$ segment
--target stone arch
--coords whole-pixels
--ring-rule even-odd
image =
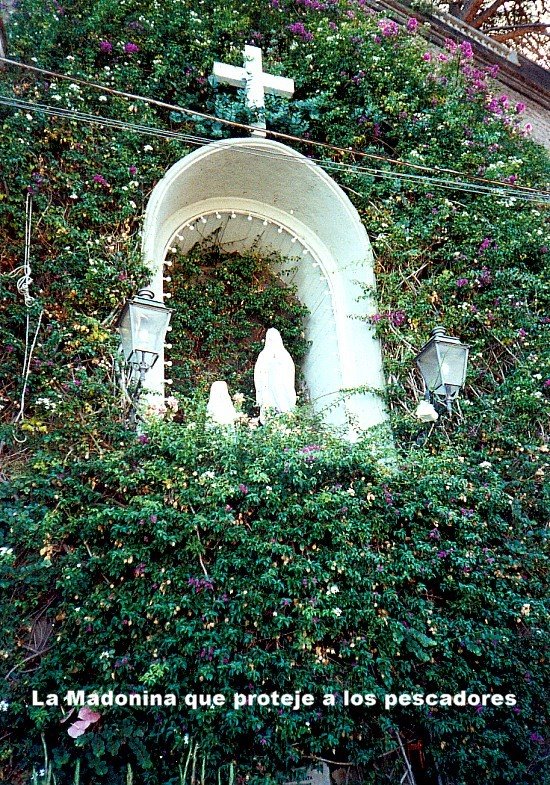
[[[239,138],[212,143],[193,152],[173,165],[153,190],[146,212],[143,234],[143,256],[152,273],[151,287],[159,300],[163,298],[164,263],[172,248],[187,250],[197,243],[222,232],[224,247],[233,250],[257,249],[277,252],[285,261],[274,271],[292,281],[299,298],[311,311],[304,329],[311,344],[303,369],[313,405],[332,424],[347,427],[351,435],[387,419],[380,397],[364,389],[382,390],[383,386],[381,347],[365,317],[375,312],[374,299],[364,299],[364,286],[374,291],[373,255],[367,234],[353,205],[343,191],[326,172],[305,156],[278,142],[259,138]],[[161,359],[148,375],[147,386],[152,393],[164,393],[164,363]]]

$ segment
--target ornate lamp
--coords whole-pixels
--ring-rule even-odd
[[[445,328],[438,326],[432,330],[431,337],[416,356],[415,360],[424,380],[428,396],[432,395],[438,400],[445,403],[448,413],[452,413],[451,404],[452,400],[456,398],[460,389],[464,385],[469,350],[469,346],[462,344],[458,339],[445,334]]]
[[[153,367],[161,353],[172,311],[165,307],[163,303],[154,299],[154,293],[147,289],[142,289],[130,300],[126,302],[117,324],[120,334],[122,351],[126,361],[139,375],[137,394],[144,381],[146,373]]]

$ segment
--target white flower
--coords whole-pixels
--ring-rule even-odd
[[[145,152],[152,151],[153,151],[153,147],[150,145],[145,145],[143,149]]]
[[[169,396],[165,401],[166,406],[170,409],[175,412],[177,412],[179,407],[178,400],[173,396]]]
[[[7,701],[3,700],[1,700],[0,703],[0,711],[6,712],[8,710],[9,704]]]
[[[331,594],[335,594],[339,592],[339,588],[335,585],[334,585],[329,588],[329,591]]]
[[[342,611],[339,607],[333,609],[333,611],[334,615],[338,617],[341,616],[342,612]]]
[[[107,96],[101,95],[98,100],[101,102],[107,102]]]
[[[530,612],[531,607],[529,603],[527,603],[523,605],[521,609],[521,614],[525,616],[527,616],[531,613]]]

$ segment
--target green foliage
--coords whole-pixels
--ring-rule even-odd
[[[58,782],[140,782],[151,785],[187,782],[205,759],[208,781],[232,781],[234,771],[258,785],[316,756],[361,764],[364,783],[388,781],[396,737],[424,743],[428,778],[450,785],[538,785],[544,780],[545,643],[543,534],[549,513],[547,424],[550,394],[548,209],[540,202],[461,190],[440,167],[538,191],[548,183],[548,156],[530,140],[521,107],[502,94],[489,69],[474,66],[467,49],[449,42],[441,53],[429,51],[414,25],[399,30],[357,2],[120,2],[47,4],[23,0],[9,26],[11,56],[70,75],[69,81],[16,70],[2,73],[2,96],[95,114],[124,125],[118,128],[1,106],[0,257],[2,511],[0,515],[1,657],[7,676],[0,699],[10,703],[0,737],[0,775],[14,785],[56,776]],[[269,97],[266,111],[269,128],[356,150],[352,156],[296,143],[298,149],[317,158],[350,195],[375,248],[379,314],[372,320],[383,345],[390,416],[396,445],[393,463],[376,460],[375,435],[351,447],[304,414],[254,430],[242,424],[235,435],[204,426],[204,393],[194,405],[183,394],[231,371],[217,355],[230,317],[254,340],[240,344],[234,384],[250,395],[250,365],[261,329],[275,317],[296,358],[304,351],[299,304],[267,275],[264,258],[213,258],[211,247],[179,261],[173,279],[175,381],[181,396],[178,422],[148,423],[140,437],[127,430],[114,369],[116,316],[126,298],[148,281],[137,241],[148,195],[168,167],[192,148],[171,131],[224,139],[228,126],[132,98],[126,100],[79,83],[78,78],[241,122],[252,119],[242,93],[209,80],[214,59],[240,65],[245,42],[262,45],[266,70],[295,77],[297,90],[292,103]],[[268,710],[101,708],[101,720],[73,741],[57,707],[29,707],[31,691],[60,692],[80,686],[90,690],[204,692],[298,690],[314,692],[475,692],[516,693],[518,708],[345,708]],[[472,347],[467,383],[455,415],[428,429],[412,416],[421,389],[411,361],[437,320]],[[27,313],[15,284],[23,255],[25,196],[33,193],[32,294],[37,300]],[[190,363],[191,316],[211,342],[200,363]],[[410,178],[428,173],[388,162],[387,157],[424,167],[441,181]],[[26,385],[23,363],[36,334]]]
[[[253,778],[286,771],[311,754],[363,763],[366,782],[397,727],[407,737],[429,739],[444,771],[464,774],[455,782],[467,782],[471,758],[462,751],[472,747],[478,760],[487,761],[485,738],[490,735],[498,746],[512,736],[515,743],[499,773],[500,781],[529,782],[529,772],[538,771],[537,746],[528,739],[538,728],[544,669],[539,663],[544,620],[543,526],[549,503],[533,497],[530,512],[514,499],[496,471],[475,466],[459,462],[453,450],[397,472],[381,469],[368,440],[352,447],[299,415],[256,430],[243,425],[234,436],[205,426],[204,416],[186,407],[183,425],[151,423],[146,436],[132,437],[103,456],[69,463],[38,453],[28,466],[38,480],[19,479],[4,494],[3,524],[10,527],[9,541],[18,553],[31,533],[36,547],[3,564],[3,578],[13,584],[10,614],[25,618],[28,607],[42,607],[46,618],[55,622],[56,640],[33,672],[10,682],[14,730],[18,738],[29,722],[24,709],[31,687],[43,695],[69,690],[178,693],[181,703],[176,709],[101,708],[101,724],[75,743],[87,772],[112,776],[128,761],[142,765],[144,782],[165,782],[185,756],[189,736],[207,752],[209,772],[234,759]],[[503,708],[372,709],[342,707],[343,689],[383,697],[384,693],[460,692],[516,694],[519,713]],[[314,693],[317,705],[299,709],[233,708],[231,694],[270,691]],[[43,730],[61,772],[74,747],[57,710],[30,709],[30,720]],[[192,709],[182,704],[186,693],[226,694],[228,707]],[[37,755],[32,733],[23,742],[29,760]],[[323,692],[340,696],[332,709],[322,706]],[[12,644],[23,644],[24,626]]]
[[[187,256],[171,255],[172,266],[170,270],[172,302],[174,306],[172,321],[173,334],[177,336],[177,341],[167,355],[172,364],[171,375],[174,380],[173,391],[189,396],[196,390],[206,393],[210,384],[218,379],[226,380],[231,391],[245,395],[251,415],[255,401],[253,377],[254,362],[262,348],[266,329],[276,325],[298,368],[307,348],[302,324],[308,310],[298,302],[291,290],[269,270],[269,259],[255,254],[224,254],[215,246],[209,249],[198,246]]]

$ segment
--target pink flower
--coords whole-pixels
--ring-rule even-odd
[[[93,182],[104,187],[110,187],[110,186],[106,179],[101,174],[97,174],[92,177]]]
[[[398,35],[399,31],[399,27],[395,21],[388,19],[383,19],[379,21],[378,26],[381,31],[383,36],[388,37],[394,37]]]
[[[449,61],[449,57],[446,55],[442,53],[441,52],[438,56],[438,60],[441,62],[447,62]]]
[[[473,51],[472,46],[468,41],[463,41],[460,45],[462,55],[465,59],[469,59],[473,58]]]
[[[515,108],[517,113],[521,113],[525,111],[526,107],[525,103],[521,102],[518,102]]]
[[[99,713],[91,711],[91,708],[85,706],[80,709],[78,715],[79,719],[72,724],[68,729],[68,734],[73,738],[77,738],[84,734],[85,730],[92,724],[98,721],[102,717]]]
[[[113,48],[113,47],[110,41],[106,40],[102,40],[99,44],[99,48],[100,52],[107,54],[111,53]]]
[[[139,48],[135,43],[131,42],[127,42],[124,46],[124,52],[127,54],[134,54],[138,52],[139,52]]]
[[[432,56],[430,52],[426,52],[422,55],[422,59],[427,62],[430,62],[432,58]]]
[[[417,19],[413,17],[412,17],[408,19],[406,27],[409,32],[414,33],[417,29],[419,24]]]
[[[457,49],[457,45],[456,42],[449,38],[448,38],[446,39],[445,40],[445,46],[448,51],[452,54],[456,54],[455,53]]]

